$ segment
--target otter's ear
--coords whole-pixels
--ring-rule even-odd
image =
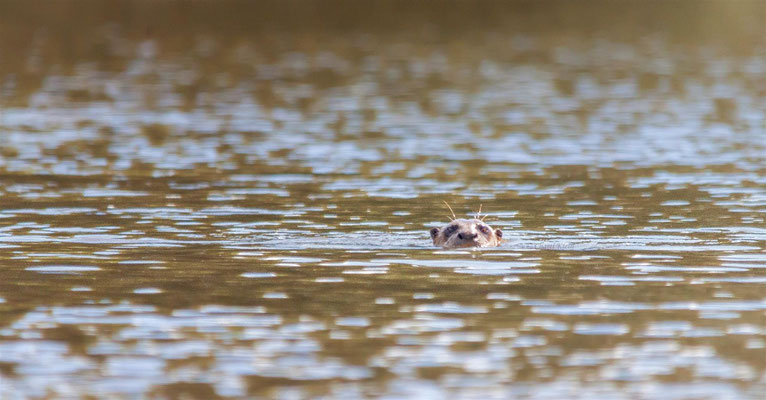
[[[432,228],[430,231],[431,238],[434,239],[435,239],[438,234],[439,234],[440,230],[439,228]]]
[[[499,239],[501,239],[503,235],[502,231],[500,229],[496,229],[495,232],[496,237]]]

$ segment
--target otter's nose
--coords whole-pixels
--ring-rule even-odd
[[[459,232],[458,237],[460,240],[471,240],[475,239],[478,235],[479,234],[473,233],[460,233]]]

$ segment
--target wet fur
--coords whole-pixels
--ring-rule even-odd
[[[489,247],[494,247],[499,245],[502,241],[502,231],[499,229],[494,229],[482,221],[477,213],[477,218],[469,219],[454,219],[442,228],[434,228],[429,231],[434,245],[446,248]]]

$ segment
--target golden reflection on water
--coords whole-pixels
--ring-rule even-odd
[[[191,3],[113,2],[0,3],[0,398],[111,396],[130,398],[302,397],[523,398],[758,398],[766,389],[765,227],[766,187],[766,35],[762,2],[648,3],[450,3],[262,2]],[[461,216],[475,212],[480,204],[508,240],[503,246],[478,252],[433,249],[426,231],[446,221],[445,199]]]

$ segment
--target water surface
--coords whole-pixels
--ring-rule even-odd
[[[244,398],[568,398],[757,399],[766,391],[766,124],[766,56],[762,24],[748,15],[764,11],[756,2],[712,10],[744,18],[727,36],[711,38],[700,14],[691,16],[700,26],[642,27],[640,14],[593,26],[565,18],[567,6],[473,10],[458,24],[452,11],[434,11],[443,22],[417,23],[429,11],[418,8],[399,27],[388,17],[369,27],[328,28],[306,16],[281,26],[243,26],[236,13],[254,9],[224,2],[208,20],[205,5],[193,6],[174,29],[155,24],[167,8],[125,1],[123,11],[94,7],[89,13],[62,2],[40,15],[82,12],[82,25],[41,27],[30,20],[31,7],[5,5],[18,18],[0,27],[30,40],[24,46],[3,35],[0,77],[0,398]],[[483,209],[491,226],[504,230],[506,242],[499,248],[455,251],[433,248],[427,230],[447,222],[446,200],[461,217]],[[668,7],[664,18],[679,24],[688,9]],[[236,21],[231,27],[209,24],[224,15]],[[557,14],[560,29],[543,22]],[[530,25],[505,26],[502,18]],[[606,8],[603,18],[621,18]]]

